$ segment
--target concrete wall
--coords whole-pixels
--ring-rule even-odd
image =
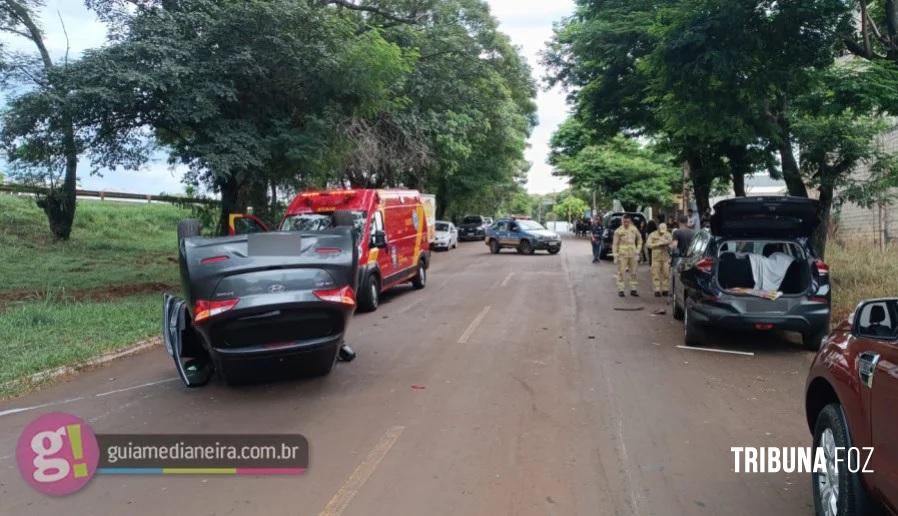
[[[851,203],[846,203],[842,207],[837,220],[837,231],[839,237],[848,239],[864,241],[873,244],[898,242],[898,204],[879,206],[867,209]],[[898,126],[881,137],[884,148],[888,151],[898,153]],[[870,173],[867,167],[862,165],[856,172],[861,179]],[[895,191],[895,198],[898,203],[898,191]]]

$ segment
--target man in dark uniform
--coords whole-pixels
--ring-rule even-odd
[[[598,217],[594,217],[590,226],[591,240],[593,256],[593,260],[592,263],[600,263],[601,258],[602,236],[604,230],[602,226],[601,218]]]

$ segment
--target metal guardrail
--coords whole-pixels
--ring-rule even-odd
[[[101,200],[112,199],[153,202],[197,204],[212,205],[217,204],[220,202],[214,199],[196,198],[167,195],[152,195],[104,191],[99,191],[76,189],[76,196],[81,197],[93,197]],[[12,184],[0,184],[0,192],[32,194],[46,194],[49,190],[46,188],[33,186]]]

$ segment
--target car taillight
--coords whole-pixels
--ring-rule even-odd
[[[819,276],[829,276],[829,266],[822,260],[817,260],[815,263],[815,267]]]
[[[333,247],[319,247],[314,250],[319,254],[338,254],[342,252],[343,251],[339,248]]]
[[[221,256],[208,257],[201,260],[201,265],[204,265],[223,262],[229,260],[229,257],[225,255]]]
[[[313,291],[314,295],[323,301],[342,304],[352,307],[356,307],[356,301],[355,294],[352,288],[347,286],[342,288],[327,290],[323,290]]]
[[[811,296],[810,298],[809,296],[809,301],[815,303],[829,304],[829,300],[827,297],[821,296]]]
[[[713,269],[714,264],[714,260],[711,258],[704,258],[695,264],[695,268],[705,273],[711,273]]]
[[[197,300],[194,309],[194,323],[200,323],[210,318],[230,310],[234,308],[239,302],[239,298],[209,301],[207,300]]]

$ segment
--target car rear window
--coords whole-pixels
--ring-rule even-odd
[[[449,231],[449,225],[446,223],[436,223],[435,227],[436,231]]]
[[[481,217],[477,216],[468,216],[470,217],[465,217],[463,221],[464,224],[476,224],[483,223],[483,219]]]

